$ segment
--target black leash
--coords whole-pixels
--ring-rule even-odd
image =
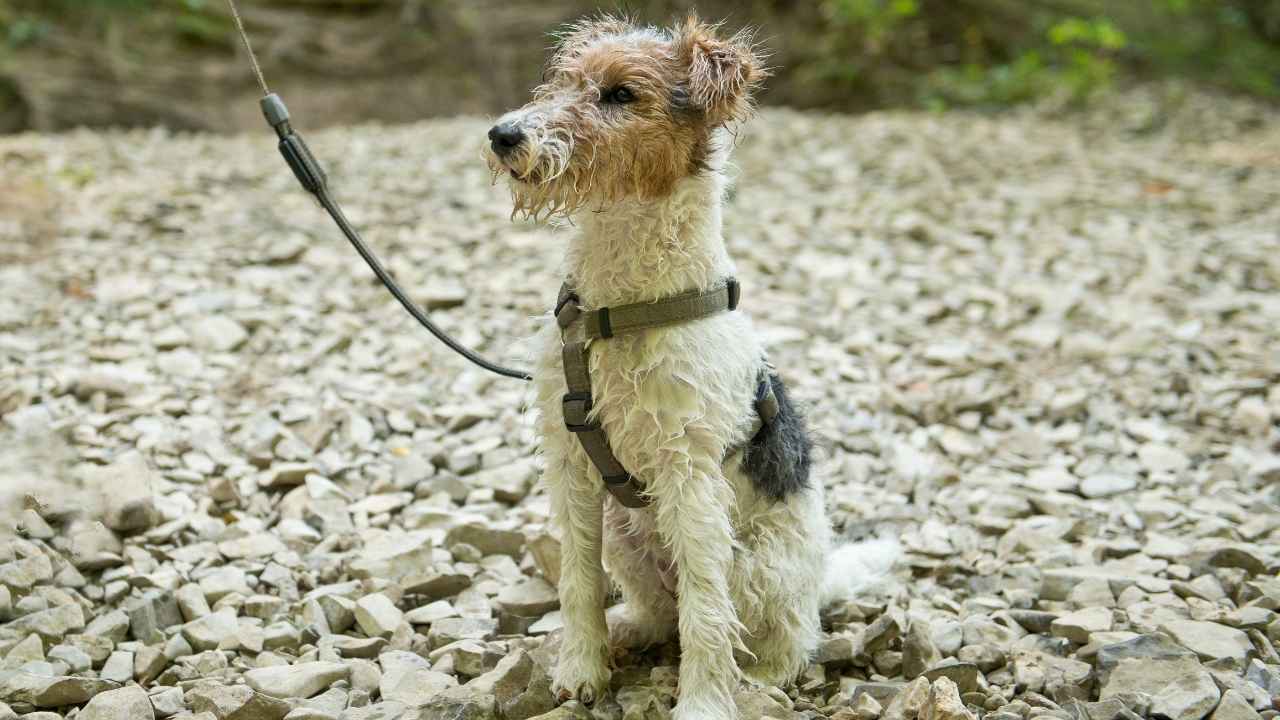
[[[234,20],[245,47],[255,74],[264,94],[260,104],[264,116],[279,138],[279,150],[304,189],[314,195],[377,277],[408,313],[440,341],[457,353],[478,366],[502,376],[528,381],[533,378],[528,372],[504,367],[491,362],[461,344],[431,321],[425,312],[412,301],[385,269],[348,220],[329,190],[326,175],[302,138],[290,125],[287,107],[281,98],[269,90],[251,45],[234,0],[227,0]]]

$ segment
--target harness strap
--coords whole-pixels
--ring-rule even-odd
[[[582,310],[578,305],[579,300],[571,286],[565,282],[559,293],[554,313],[564,339],[562,358],[567,391],[562,400],[563,418],[567,429],[575,434],[584,450],[603,478],[606,488],[622,506],[641,509],[650,503],[640,482],[626,470],[611,449],[607,436],[599,422],[590,418],[593,402],[590,374],[590,341],[661,326],[699,319],[736,309],[740,296],[740,287],[735,279],[729,278],[724,283],[705,291],[695,290],[653,302],[632,304],[589,311]],[[778,414],[778,404],[765,371],[756,392],[757,419],[748,437],[752,438]],[[579,333],[576,326],[580,319],[584,321]]]
[[[641,486],[629,473],[613,453],[606,434],[599,422],[589,417],[593,406],[589,370],[589,349],[584,341],[565,343],[562,353],[568,392],[563,396],[562,407],[566,429],[575,434],[584,450],[603,478],[607,490],[624,506],[634,508],[644,507],[649,502],[641,493]]]
[[[723,284],[708,290],[694,290],[651,302],[637,303],[614,307],[606,307],[583,313],[586,336],[591,339],[606,339],[619,335],[656,327],[703,318],[736,309],[740,295],[740,288],[735,278],[729,278]]]

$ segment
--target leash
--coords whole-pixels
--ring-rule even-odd
[[[423,309],[414,303],[387,271],[347,218],[329,190],[327,176],[301,136],[291,127],[288,109],[280,97],[269,90],[234,0],[227,0],[236,26],[246,50],[255,75],[264,94],[259,103],[264,116],[279,138],[279,150],[303,188],[314,196],[338,226],[348,240],[388,291],[413,318],[446,346],[476,365],[501,376],[528,381],[533,378],[528,372],[501,366],[487,360],[461,344],[432,321]]]

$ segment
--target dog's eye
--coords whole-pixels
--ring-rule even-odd
[[[609,89],[602,93],[601,100],[603,103],[614,104],[626,104],[635,100],[635,95],[628,87],[620,85]]]

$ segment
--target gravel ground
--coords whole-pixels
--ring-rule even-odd
[[[1277,717],[1280,700],[1280,129],[1273,107],[1148,88],[1069,116],[1040,109],[998,116],[879,114],[855,118],[770,110],[746,129],[737,156],[740,177],[725,214],[745,301],[816,428],[832,521],[846,538],[896,537],[904,553],[891,578],[825,613],[829,635],[795,687],[742,691],[742,717],[913,720],[1133,720],[1246,720]],[[548,525],[521,383],[485,375],[450,355],[402,314],[282,166],[266,131],[246,137],[176,136],[162,131],[6,137],[0,140],[0,517],[13,538],[0,542],[0,718],[330,720],[587,718],[657,720],[671,715],[677,647],[620,657],[613,697],[594,708],[552,707],[547,672],[558,646],[558,540]],[[313,134],[349,212],[413,294],[468,343],[513,364],[555,293],[561,230],[508,220],[509,201],[478,159],[485,122],[462,119],[391,128],[361,127]]]

